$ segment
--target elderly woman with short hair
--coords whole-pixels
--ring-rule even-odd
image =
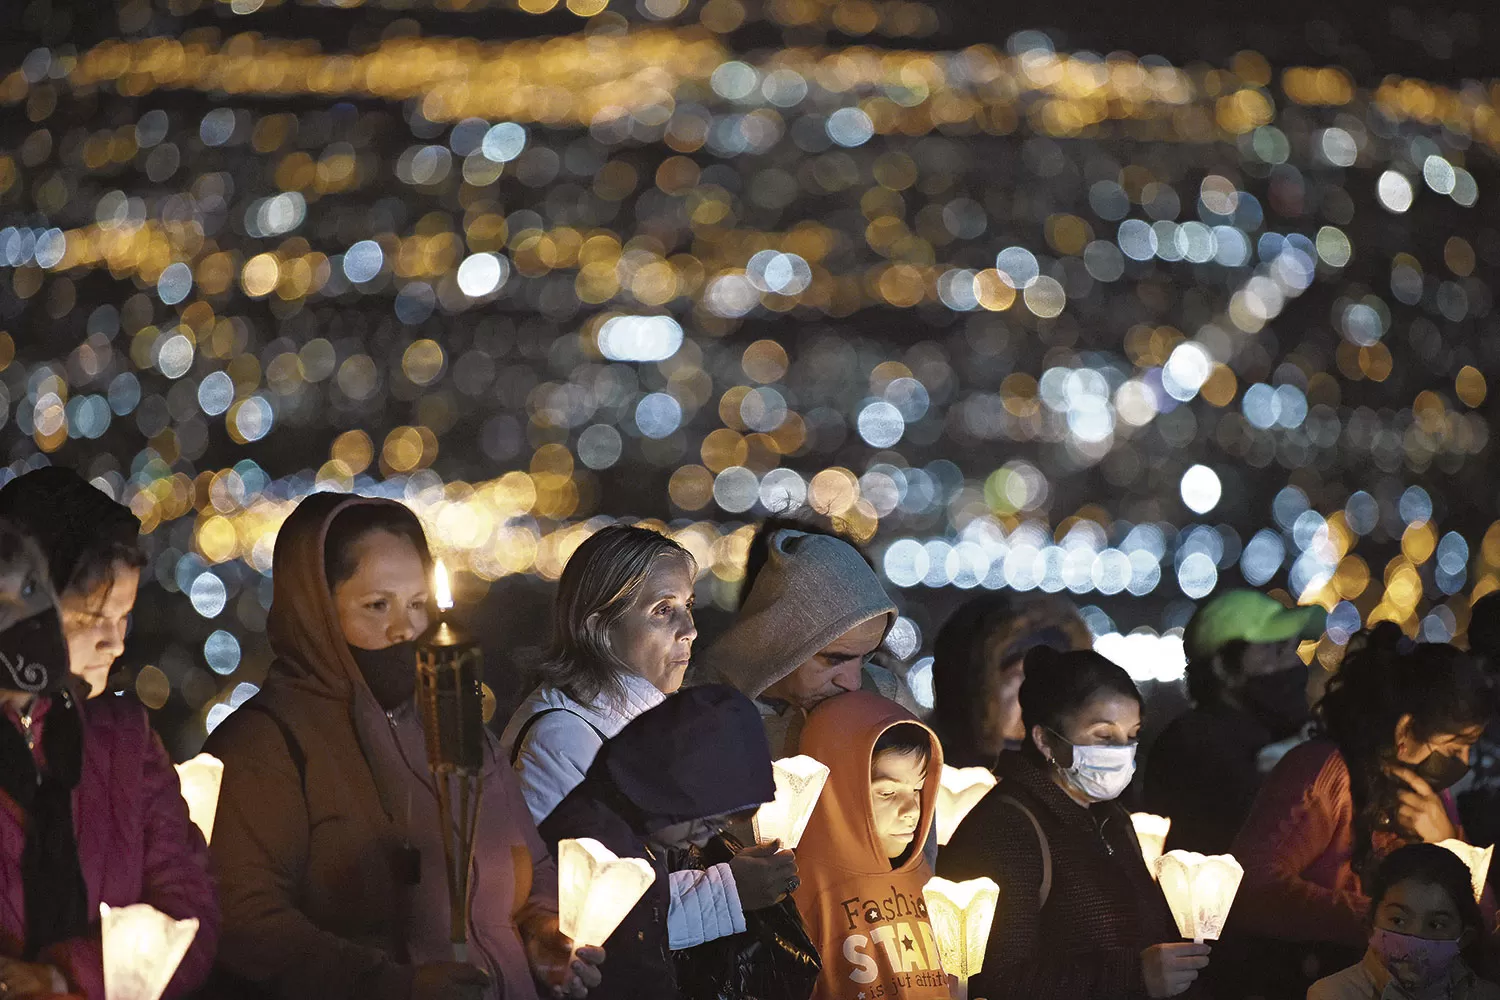
[[[695,561],[685,549],[661,533],[638,526],[613,525],[596,532],[578,547],[562,573],[555,605],[553,642],[541,671],[542,683],[514,713],[500,740],[510,754],[533,818],[540,824],[582,779],[605,741],[681,686],[697,634],[693,620]],[[794,888],[795,862],[791,852],[759,847],[747,849],[728,863],[670,874],[669,945],[677,951],[746,930],[744,912],[772,905]]]

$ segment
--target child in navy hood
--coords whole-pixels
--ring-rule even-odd
[[[666,923],[669,898],[667,851],[704,844],[730,821],[744,819],[775,794],[769,747],[756,707],[746,696],[725,685],[707,685],[680,691],[635,719],[603,746],[584,779],[541,824],[540,831],[555,855],[560,839],[594,838],[619,856],[644,858],[655,868],[658,878],[606,943],[601,985],[590,991],[590,1000],[633,1000],[676,997],[676,985]]]

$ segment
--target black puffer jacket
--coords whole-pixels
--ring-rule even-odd
[[[775,797],[770,754],[757,709],[749,699],[725,685],[708,685],[679,692],[635,719],[601,749],[584,779],[543,822],[539,829],[555,855],[560,839],[590,837],[620,856],[647,859],[656,870],[657,879],[604,946],[607,954],[600,987],[590,991],[590,1000],[668,1000],[678,994],[668,939],[667,915],[670,898],[665,849],[649,842],[649,833],[667,825],[752,808]]]

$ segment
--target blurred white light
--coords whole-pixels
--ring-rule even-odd
[[[645,395],[636,406],[635,421],[642,434],[650,438],[657,439],[664,438],[676,431],[681,425],[683,412],[680,402],[670,394],[662,392],[656,392]]]
[[[899,409],[891,403],[883,400],[877,400],[866,405],[860,412],[857,419],[857,427],[860,435],[871,447],[888,448],[899,442],[905,430],[905,422]]]
[[[197,395],[200,406],[207,415],[216,416],[225,412],[234,401],[235,387],[232,379],[225,371],[216,371],[207,375],[199,385]]]
[[[794,470],[783,468],[777,468],[768,472],[760,482],[759,491],[760,502],[769,511],[776,514],[784,514],[791,513],[805,504],[807,496],[807,485],[800,474]]]
[[[609,360],[636,362],[652,362],[665,360],[673,356],[681,346],[684,332],[677,321],[669,316],[615,316],[607,320],[600,326],[597,336],[598,349]]]
[[[241,648],[237,639],[229,631],[217,630],[209,636],[204,645],[204,654],[206,662],[215,673],[222,675],[232,674],[238,666],[241,658]]]
[[[1263,586],[1278,572],[1285,559],[1285,546],[1280,534],[1269,529],[1263,529],[1256,533],[1245,547],[1240,559],[1241,571],[1247,582],[1254,586]]]
[[[1185,596],[1194,599],[1202,598],[1211,593],[1217,584],[1217,568],[1213,560],[1207,553],[1195,552],[1186,557],[1178,567],[1177,572],[1179,586]]]
[[[1186,659],[1181,636],[1170,634],[1160,636],[1143,632],[1121,635],[1116,631],[1096,637],[1094,644],[1095,651],[1123,668],[1137,682],[1155,681],[1166,683],[1178,681],[1185,675]]]
[[[1242,267],[1248,262],[1250,255],[1250,241],[1243,231],[1233,226],[1220,225],[1213,228],[1215,243],[1215,262],[1224,267]]]
[[[933,680],[933,657],[922,657],[907,671],[906,678],[908,687],[917,703],[924,708],[931,709],[935,702]]]
[[[580,460],[591,469],[600,470],[612,467],[620,458],[623,448],[623,441],[618,431],[610,424],[594,424],[585,429],[580,435],[577,447],[577,452]]]
[[[997,255],[995,267],[1003,280],[1013,288],[1020,290],[1030,287],[1038,278],[1040,274],[1039,264],[1034,254],[1022,247],[1012,246],[1004,249]]]
[[[1216,473],[1208,467],[1200,464],[1195,464],[1184,473],[1180,483],[1180,491],[1183,502],[1191,510],[1198,514],[1205,514],[1213,509],[1221,499],[1222,489],[1220,480]]]
[[[741,61],[729,61],[717,66],[710,78],[710,84],[715,93],[728,100],[741,100],[750,96],[756,91],[760,83],[759,76],[755,68]]]
[[[492,293],[502,285],[507,278],[509,269],[508,260],[493,253],[477,253],[466,258],[460,265],[457,272],[457,280],[460,290],[469,297],[476,298]]]
[[[746,394],[740,405],[740,418],[750,430],[766,433],[776,430],[787,419],[788,409],[784,396],[777,389],[767,386],[761,386]]]
[[[930,564],[928,552],[921,543],[911,538],[901,538],[894,542],[887,548],[882,561],[883,572],[893,585],[904,588],[915,586],[927,576]]]
[[[37,237],[33,253],[36,264],[40,267],[46,269],[53,268],[61,262],[65,255],[67,242],[65,234],[59,229],[53,228],[40,233]]]
[[[271,405],[266,399],[257,395],[244,400],[234,414],[235,428],[246,441],[254,441],[259,440],[269,433],[272,427],[274,415]]]
[[[1357,607],[1346,600],[1338,603],[1328,615],[1326,626],[1327,634],[1330,640],[1340,645],[1346,644],[1353,635],[1361,629],[1361,618]]]
[[[194,610],[204,618],[214,618],[223,611],[227,601],[227,592],[224,582],[213,572],[202,572],[194,579],[189,590],[189,597]]]
[[[181,333],[177,333],[163,339],[157,347],[156,367],[166,377],[174,379],[179,378],[191,368],[195,355],[194,343]]]
[[[1139,219],[1128,219],[1120,224],[1117,236],[1117,241],[1121,251],[1125,256],[1138,261],[1149,260],[1157,254],[1157,236],[1149,224]]]
[[[1049,276],[1042,276],[1035,279],[1023,292],[1023,300],[1028,310],[1040,318],[1054,318],[1062,312],[1066,304],[1066,291],[1057,280]]]
[[[717,315],[728,318],[742,317],[751,311],[759,302],[759,294],[745,275],[733,273],[716,276],[708,283],[704,300],[710,311]]]
[[[157,287],[159,299],[166,305],[174,305],[186,298],[193,286],[193,277],[191,269],[186,263],[176,262],[166,267],[158,278]]]
[[[1386,170],[1380,176],[1377,182],[1377,195],[1382,205],[1388,210],[1394,213],[1403,213],[1410,209],[1414,199],[1414,192],[1410,182],[1404,175],[1392,170]]]
[[[921,641],[920,631],[913,620],[900,615],[892,625],[885,638],[884,644],[898,659],[907,660],[919,650]]]
[[[204,144],[211,147],[224,145],[232,136],[235,126],[235,112],[229,108],[216,108],[205,115],[200,124],[200,137]]]
[[[830,115],[825,126],[829,138],[839,145],[850,148],[860,146],[869,140],[874,134],[873,122],[865,112],[857,108],[840,108]]]
[[[343,268],[346,276],[351,282],[362,283],[370,281],[380,273],[384,261],[383,252],[379,244],[372,240],[364,240],[356,243],[347,250],[343,258]]]
[[[1471,173],[1463,168],[1455,168],[1455,186],[1450,196],[1456,203],[1466,207],[1471,207],[1476,203],[1478,196],[1477,182]]]
[[[742,513],[754,506],[759,497],[759,483],[753,471],[741,466],[735,466],[726,469],[719,473],[715,480],[713,491],[715,501],[720,508],[730,513]]]
[[[494,162],[507,162],[516,158],[524,149],[526,141],[526,132],[523,126],[512,122],[504,122],[495,125],[487,131],[481,143],[480,149],[483,156]]]
[[[1206,349],[1200,344],[1190,340],[1178,344],[1168,359],[1162,373],[1162,386],[1171,397],[1184,402],[1191,400],[1207,380],[1213,369],[1213,360]]]
[[[1327,128],[1320,133],[1320,147],[1323,157],[1332,165],[1344,167],[1352,166],[1355,162],[1358,154],[1358,148],[1352,134],[1340,128]]]
[[[1453,165],[1446,159],[1438,155],[1431,155],[1426,158],[1423,167],[1423,178],[1429,188],[1439,194],[1448,195],[1453,193],[1456,185],[1456,174]]]

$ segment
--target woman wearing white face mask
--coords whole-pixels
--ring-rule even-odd
[[[1145,866],[1129,815],[1116,800],[1133,777],[1143,699],[1123,669],[1091,651],[1059,652],[1044,646],[1028,651],[1019,699],[1027,737],[1021,750],[1002,753],[995,771],[1001,782],[971,811],[939,856],[938,874],[953,881],[988,876],[999,884],[1003,901],[992,926],[983,972],[970,985],[971,995],[1032,1000],[1129,1000],[1194,995],[1194,981],[1208,960],[1208,946],[1182,942],[1165,900]]]

